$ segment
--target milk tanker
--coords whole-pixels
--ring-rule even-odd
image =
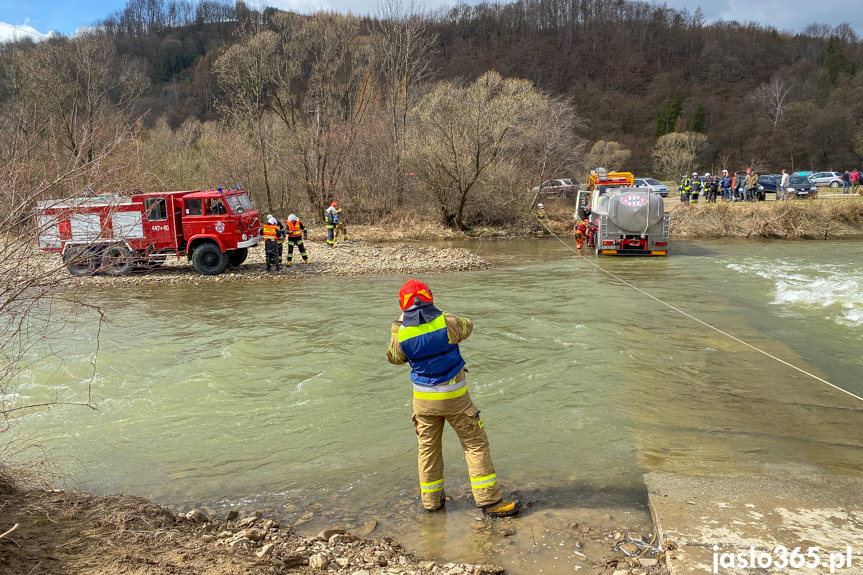
[[[596,227],[594,242],[597,255],[667,255],[670,216],[665,214],[663,200],[659,194],[650,192],[648,188],[635,188],[633,174],[624,172],[608,172],[602,167],[591,173],[588,191],[579,193],[576,216],[583,219],[585,207],[589,205],[591,210],[590,220]]]

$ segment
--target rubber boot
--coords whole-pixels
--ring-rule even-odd
[[[442,490],[439,505],[436,507],[431,509],[427,508],[424,508],[426,513],[431,513],[439,511],[446,511],[445,505],[447,498]]]
[[[518,514],[522,507],[522,502],[518,500],[510,501],[502,500],[494,504],[485,506],[482,509],[483,513],[486,517],[499,518],[513,516]]]
[[[304,257],[304,262],[307,264],[311,263],[310,262],[308,257],[306,257],[305,259]]]

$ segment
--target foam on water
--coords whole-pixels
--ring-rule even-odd
[[[749,258],[742,262],[727,264],[728,268],[744,274],[753,274],[775,283],[772,304],[787,307],[806,309],[822,309],[827,311],[829,319],[839,324],[855,328],[863,326],[863,271],[851,264],[829,264],[803,263],[786,260],[769,260]]]

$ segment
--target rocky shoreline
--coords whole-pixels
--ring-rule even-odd
[[[230,267],[224,274],[209,276],[198,274],[185,257],[171,258],[158,268],[137,270],[126,276],[115,276],[99,273],[89,276],[70,277],[61,267],[59,271],[65,284],[79,286],[172,284],[177,283],[221,283],[252,279],[263,279],[277,281],[324,276],[341,276],[461,272],[487,269],[491,264],[468,249],[401,244],[383,246],[361,241],[340,242],[334,247],[328,247],[325,242],[305,241],[310,263],[306,264],[295,249],[292,266],[281,265],[281,271],[266,271],[263,246],[250,250],[248,258],[240,267]],[[59,255],[51,253],[39,254],[46,266],[60,266]]]
[[[388,537],[368,538],[378,527],[376,519],[368,519],[352,532],[336,526],[321,530],[314,535],[300,535],[296,530],[302,518],[290,526],[256,512],[245,515],[233,510],[223,517],[209,516],[199,509],[177,514],[146,499],[121,495],[98,497],[52,489],[6,490],[2,494],[5,502],[0,509],[0,529],[7,532],[0,540],[0,564],[10,573],[50,575],[81,574],[118,575],[131,573],[153,575],[277,575],[291,573],[310,575],[326,572],[335,575],[498,575],[506,572],[500,565],[429,561],[416,556]],[[570,523],[566,531],[580,549],[603,557],[575,567],[582,572],[615,575],[666,575],[665,552],[637,534],[618,529]],[[499,538],[510,538],[521,528],[534,530],[529,517],[489,520],[477,524],[479,529],[493,530]],[[577,564],[587,560],[586,554],[578,552]]]

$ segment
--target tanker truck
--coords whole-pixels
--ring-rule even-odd
[[[626,172],[608,172],[603,167],[591,172],[587,193],[577,201],[577,215],[583,216],[583,207],[589,205],[591,210],[590,220],[596,227],[594,234],[594,243],[597,255],[667,255],[670,217],[664,213],[664,204],[661,196],[646,189],[634,187],[633,174]]]

